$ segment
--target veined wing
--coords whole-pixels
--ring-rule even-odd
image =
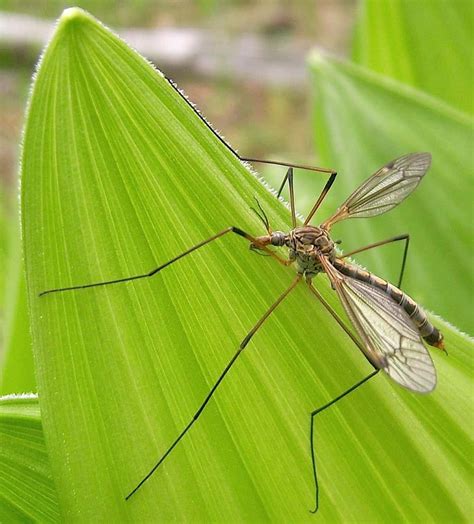
[[[325,258],[321,256],[320,260],[336,290],[343,305],[363,344],[363,350],[366,356],[373,365],[384,370],[394,381],[406,388],[416,392],[425,393],[432,391],[436,384],[436,372],[430,356],[417,329],[406,312],[392,299],[380,290],[364,282],[345,276],[335,269]]]
[[[323,225],[328,229],[336,222],[349,218],[359,218],[375,216],[386,212],[392,209],[405,199],[417,186],[431,165],[431,155],[427,153],[413,153],[401,157],[387,164],[370,177],[350,195],[333,216],[326,220]]]

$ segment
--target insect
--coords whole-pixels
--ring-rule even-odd
[[[431,358],[422,341],[441,349],[444,347],[442,334],[430,323],[422,309],[407,295],[390,283],[344,260],[348,256],[389,242],[408,238],[404,236],[391,238],[341,256],[337,254],[330,232],[332,226],[339,221],[350,218],[375,216],[391,210],[414,190],[430,165],[430,154],[418,153],[404,156],[384,166],[361,185],[340,207],[332,216],[318,226],[309,225],[311,220],[335,178],[332,176],[301,227],[297,225],[294,202],[293,169],[289,169],[282,186],[288,181],[290,192],[290,201],[293,229],[287,233],[271,230],[267,217],[260,207],[257,213],[265,225],[266,235],[256,237],[236,227],[232,226],[207,239],[148,273],[114,280],[45,291],[41,295],[57,292],[101,286],[150,277],[192,252],[229,233],[234,233],[248,240],[252,249],[265,252],[284,265],[296,264],[297,272],[293,282],[260,319],[242,341],[237,351],[213,386],[192,419],[152,469],[126,497],[130,498],[164,461],[198,418],[222,381],[256,332],[268,317],[296,286],[301,281],[305,281],[309,289],[329,311],[374,367],[375,371],[331,402],[311,413],[311,449],[316,492],[316,509],[318,505],[318,488],[313,441],[315,416],[367,381],[382,369],[396,382],[408,389],[422,393],[432,391],[436,384],[436,374]],[[312,284],[312,280],[320,273],[326,273],[360,339],[356,338]],[[268,246],[288,247],[289,257],[285,261]],[[402,278],[406,255],[405,251],[401,274]]]
[[[440,349],[444,349],[443,335],[431,324],[423,310],[407,295],[399,289],[403,276],[409,241],[409,235],[396,236],[341,255],[337,251],[330,234],[333,225],[345,219],[372,217],[389,211],[403,201],[416,188],[432,163],[429,153],[415,153],[406,155],[388,163],[365,181],[346,199],[333,215],[317,226],[309,224],[336,179],[337,173],[328,169],[241,157],[221,138],[216,135],[240,160],[284,165],[289,168],[280,187],[279,196],[288,183],[292,228],[289,232],[272,231],[268,218],[259,203],[255,211],[266,230],[264,235],[255,236],[235,226],[228,227],[146,273],[105,281],[46,290],[40,296],[56,293],[109,285],[152,277],[187,255],[230,233],[236,234],[248,241],[251,249],[269,255],[285,266],[294,265],[297,273],[290,285],[276,300],[247,334],[189,422],[155,464],[127,495],[126,500],[130,499],[164,462],[199,418],[216,391],[251,340],[267,319],[299,283],[305,283],[308,289],[330,313],[374,368],[371,373],[338,396],[310,414],[310,435],[311,457],[315,491],[315,513],[319,506],[319,489],[314,446],[315,417],[369,380],[382,370],[393,380],[407,389],[421,393],[431,392],[436,384],[436,372],[430,356],[423,342]],[[349,262],[346,257],[395,241],[406,241],[399,281],[397,287]],[[293,167],[298,167],[329,174],[328,180],[302,225],[298,225],[296,216],[293,180]],[[356,334],[351,331],[313,285],[313,279],[322,272],[328,277],[343,306]],[[288,258],[282,258],[275,248],[288,249]]]

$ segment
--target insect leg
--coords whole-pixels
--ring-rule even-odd
[[[304,225],[308,225],[317,210],[325,198],[336,178],[337,174],[336,172],[332,172],[322,191],[311,210],[304,221]]]
[[[43,296],[47,294],[66,291],[109,285],[152,277],[168,266],[198,249],[227,234],[228,233],[234,233],[245,238],[251,242],[256,241],[253,236],[238,228],[233,226],[231,226],[210,237],[187,250],[154,269],[146,273],[105,281],[79,285],[51,289],[41,292],[38,296]],[[283,265],[287,265],[285,260],[282,259],[266,247],[262,247],[262,250],[266,251]]]
[[[319,505],[319,486],[317,474],[316,460],[314,448],[314,420],[317,414],[322,412],[353,391],[377,374],[380,370],[376,369],[366,377],[354,385],[337,397],[321,407],[310,413],[310,444],[313,474],[315,490],[315,509],[310,511],[313,513],[317,512]],[[364,352],[361,343],[346,326],[340,317],[316,289],[312,286],[311,282],[307,282],[310,290],[318,299],[338,323],[355,344],[360,348],[364,355]]]
[[[342,255],[342,256],[337,257],[342,259],[364,251],[365,251],[390,243],[403,240],[405,243],[398,283],[397,286],[400,290],[404,274],[406,261],[408,252],[410,238],[409,234],[404,234],[385,239],[385,240],[370,244],[361,248],[351,251]]]
[[[260,327],[270,315],[295,287],[301,279],[301,275],[298,274],[291,284],[279,297],[259,320],[242,341],[238,349],[208,393],[204,400],[190,421],[185,427],[168,449],[154,466],[129,494],[124,498],[127,500],[145,483],[170,454],[196,421],[205,408],[212,396],[242,352]]]
[[[165,76],[166,79],[170,85],[176,92],[186,103],[193,111],[203,123],[213,134],[236,158],[242,162],[259,163],[281,166],[290,168],[287,172],[285,176],[278,192],[279,197],[287,181],[291,182],[290,191],[290,196],[293,191],[292,182],[292,172],[291,168],[298,168],[314,172],[325,173],[331,175],[315,205],[306,219],[305,224],[309,223],[310,220],[325,197],[336,177],[337,173],[331,169],[314,166],[271,160],[253,158],[242,156],[225,140],[219,135],[195,107],[178,88],[173,81]],[[292,203],[292,219],[295,214],[294,207],[294,203]],[[296,227],[296,218],[293,219],[293,227]]]
[[[313,513],[317,513],[319,506],[319,487],[317,473],[316,460],[314,448],[314,422],[316,415],[317,415],[336,403],[347,395],[355,390],[377,374],[381,370],[377,369],[358,382],[338,396],[324,405],[310,413],[310,442],[312,465],[313,474],[315,489],[315,506],[314,510],[309,510]]]
[[[295,168],[314,172],[330,174],[335,174],[335,171],[331,169],[315,166],[311,166],[304,164],[298,164],[286,162],[272,160],[260,159],[245,157],[241,156],[236,152],[228,145],[227,146],[234,154],[238,159],[244,162],[259,163],[274,165],[291,168]],[[287,173],[281,186],[278,195],[280,194],[287,180]]]
[[[290,200],[290,205],[292,216],[292,220],[293,228],[296,227],[296,216],[294,199],[293,178],[293,167],[303,167],[295,165],[289,168],[283,180],[277,195],[279,197],[287,181],[289,186]],[[305,225],[309,223],[309,222],[327,194],[335,180],[337,174],[336,172],[327,170],[326,172],[330,173],[330,178],[326,183],[321,193],[316,202],[305,221]],[[304,169],[309,169],[308,167],[304,167]]]
[[[330,305],[314,287],[309,281],[308,286],[309,289],[323,305],[336,321],[345,332],[357,346],[365,356],[365,349],[360,342],[350,330],[349,330],[340,317]]]
[[[244,157],[238,154],[227,141],[222,138],[213,128],[201,114],[197,109],[180,90],[172,80],[165,76],[165,78],[174,90],[193,111],[198,117],[213,134],[235,157],[244,162],[262,163],[287,167],[291,167],[303,169],[311,171],[331,174],[335,172],[331,169],[301,164],[296,164],[278,161]]]
[[[278,192],[277,196],[280,197],[281,193],[286,182],[288,181],[289,190],[290,198],[290,207],[292,219],[292,227],[295,228],[297,224],[296,221],[295,198],[294,197],[293,172],[293,169],[294,168],[290,167],[287,172],[282,183]]]

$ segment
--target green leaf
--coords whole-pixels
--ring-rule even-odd
[[[2,341],[4,349],[2,357],[0,388],[0,394],[4,395],[19,392],[36,392],[32,346],[26,300],[26,288],[23,263],[21,255],[21,246],[19,226],[9,228],[11,232],[9,240],[5,301],[4,337]]]
[[[40,65],[31,98],[24,141],[22,183],[22,216],[29,305],[43,424],[63,520],[106,521],[315,521],[308,511],[314,498],[309,451],[309,413],[364,377],[372,369],[340,328],[302,284],[282,303],[248,345],[197,422],[157,472],[129,501],[123,500],[187,424],[249,330],[296,276],[293,270],[250,251],[246,240],[230,234],[168,267],[153,278],[37,297],[45,289],[143,274],[231,224],[260,235],[263,227],[250,209],[256,195],[275,229],[288,229],[289,211],[224,147],[160,73],[86,13],[74,8],[64,12]],[[438,391],[427,397],[415,396],[379,376],[319,419],[316,434],[322,492],[319,518],[330,522],[359,519],[460,518],[469,514],[469,449],[466,390],[469,342],[440,322],[454,356],[433,355],[441,376]],[[316,282],[324,297],[340,311],[335,295],[323,277]]]
[[[5,271],[7,262],[7,249],[9,225],[9,218],[8,214],[6,193],[3,182],[0,182],[0,296],[3,302],[5,282]]]
[[[454,2],[443,0],[418,1],[408,0],[366,0],[359,3],[359,14],[353,56],[356,62],[374,71],[420,89],[451,104],[458,109],[472,114],[474,110],[474,98],[472,94],[472,80],[474,76],[474,63],[472,52],[474,45],[473,9],[472,2],[468,0],[458,0]]]
[[[36,391],[36,384],[34,374],[32,347],[26,301],[26,290],[20,231],[18,201],[17,196],[12,194],[1,203],[6,205],[1,209],[3,222],[0,226],[2,238],[0,242],[0,275],[3,280],[0,288],[2,303],[0,310],[0,323],[2,328],[0,343],[2,350],[0,356],[0,395],[4,395],[21,392],[25,393]]]
[[[5,522],[59,522],[59,508],[43,434],[39,406],[37,397],[33,395],[21,395],[19,396],[8,396],[0,398],[0,439],[1,443],[0,462],[0,521]]]
[[[352,64],[314,54],[311,59],[315,90],[317,94],[317,140],[325,163],[340,172],[334,189],[330,192],[322,216],[329,214],[370,174],[389,161],[403,154],[416,151],[430,151],[433,157],[432,167],[420,186],[410,198],[395,210],[383,216],[365,220],[350,220],[334,229],[333,233],[343,239],[343,247],[347,251],[402,233],[409,233],[411,240],[403,289],[428,308],[437,312],[464,330],[474,333],[474,324],[471,309],[473,288],[473,275],[469,258],[464,255],[473,246],[470,224],[465,211],[470,208],[473,188],[471,172],[472,162],[472,120],[463,114],[416,90]],[[361,256],[359,260],[373,271],[396,282],[401,261],[402,246],[372,250]],[[313,183],[315,193],[320,184]]]

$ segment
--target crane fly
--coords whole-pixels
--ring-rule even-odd
[[[310,445],[315,494],[315,513],[319,506],[319,489],[314,446],[314,429],[316,416],[364,384],[382,370],[394,381],[405,388],[418,393],[428,393],[436,387],[436,373],[432,360],[423,342],[440,349],[444,349],[443,335],[433,326],[420,306],[400,289],[409,245],[409,235],[401,235],[377,242],[342,255],[338,253],[329,232],[336,223],[351,218],[368,218],[390,211],[413,192],[430,167],[432,156],[428,153],[408,154],[388,163],[365,181],[345,200],[335,213],[318,226],[310,224],[317,210],[335,181],[337,173],[329,169],[274,161],[246,158],[239,155],[220,137],[195,109],[191,106],[198,116],[215,135],[239,160],[281,165],[289,168],[278,193],[278,197],[288,184],[292,227],[289,232],[273,231],[264,211],[258,202],[255,211],[267,231],[264,235],[255,236],[235,226],[228,227],[146,273],[105,281],[46,290],[40,296],[56,293],[116,284],[152,277],[186,256],[231,232],[244,238],[252,250],[271,256],[283,266],[296,266],[296,274],[290,285],[269,308],[247,334],[189,422],[155,464],[124,498],[129,500],[163,463],[198,419],[224,379],[252,338],[271,314],[300,282],[305,283],[310,293],[315,296],[360,350],[375,370],[337,397],[310,413]],[[399,280],[396,286],[347,261],[348,256],[396,241],[406,241]],[[293,180],[293,167],[329,174],[329,178],[302,226],[297,224]],[[313,279],[321,273],[328,277],[356,333],[355,335],[313,285]],[[274,248],[287,248],[289,257],[283,259]],[[168,82],[182,95],[173,83]]]

